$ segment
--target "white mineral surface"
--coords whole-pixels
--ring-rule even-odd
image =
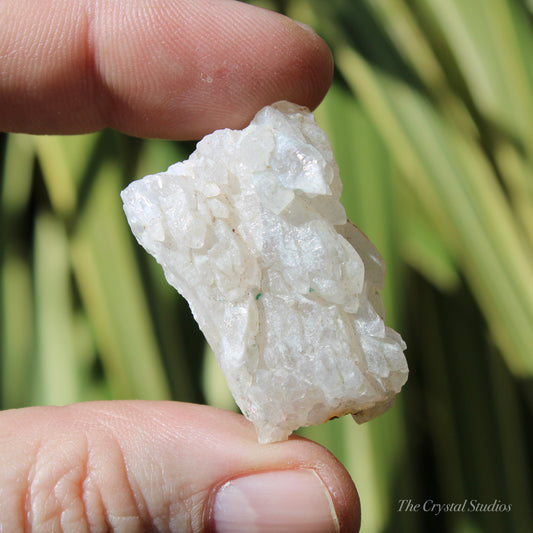
[[[254,423],[260,443],[284,440],[298,427],[321,423],[332,417],[351,413],[358,422],[368,421],[388,409],[407,378],[408,370],[403,351],[406,347],[399,334],[385,326],[381,292],[384,276],[384,262],[372,243],[348,220],[339,199],[342,185],[329,141],[308,110],[285,101],[262,109],[244,131],[219,130],[205,137],[188,160],[171,165],[167,171],[148,176],[129,185],[122,193],[126,216],[137,240],[162,265],[167,281],[186,298],[225,375],[232,394],[245,416]]]

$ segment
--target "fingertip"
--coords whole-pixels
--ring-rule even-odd
[[[170,440],[172,434],[179,434],[183,445],[181,456],[193,465],[195,455],[204,459],[194,469],[197,480],[204,476],[204,487],[209,487],[202,514],[207,531],[219,532],[230,531],[234,533],[252,531],[277,513],[281,531],[326,532],[330,511],[337,525],[336,533],[354,533],[359,531],[361,519],[360,499],[352,478],[340,461],[322,445],[294,434],[286,441],[259,445],[253,425],[241,415],[216,408],[192,404],[160,403],[135,403],[143,414],[149,405],[152,410],[151,421],[160,428],[158,434],[165,436],[165,440]],[[313,473],[322,484],[313,483],[313,477],[305,473]],[[225,486],[225,495],[223,501],[218,497]],[[286,520],[286,529],[281,528],[284,516]],[[281,505],[288,515],[281,515]],[[158,407],[159,413],[154,414],[153,407]],[[324,529],[312,529],[324,525]],[[324,502],[329,501],[331,509]]]
[[[240,52],[234,57],[231,49],[224,54],[227,60],[233,58],[234,62],[229,68],[230,75],[222,69],[209,76],[211,83],[202,87],[196,95],[197,99],[191,100],[196,112],[185,125],[180,125],[177,129],[180,134],[192,127],[190,131],[185,134],[185,138],[200,138],[214,130],[223,128],[240,129],[246,127],[258,110],[277,101],[286,100],[315,110],[329,90],[333,77],[334,65],[332,53],[323,39],[311,28],[276,12],[237,2],[243,11],[237,47]],[[202,95],[202,90],[207,90],[208,94]],[[212,60],[217,61],[216,55]]]
[[[320,103],[330,86],[333,74],[333,59],[328,46],[314,31],[278,13],[233,0],[204,0],[193,4],[185,4],[179,13],[161,8],[133,19],[131,34],[140,36],[132,52],[113,53],[125,45],[119,41],[101,38],[99,74],[106,89],[104,95],[113,102],[106,116],[109,126],[137,136],[172,138],[177,140],[198,139],[215,130],[224,128],[239,129],[245,127],[259,109],[280,100],[288,100],[313,109]],[[144,31],[145,27],[155,27],[165,36],[163,48],[154,34]],[[100,32],[111,23],[106,19],[102,24]],[[147,50],[158,61],[149,61]],[[128,58],[129,70],[122,64]],[[186,31],[175,32],[181,25]],[[127,78],[123,76],[124,71],[131,75]]]
[[[298,82],[300,94],[293,99],[293,102],[307,107],[312,110],[318,106],[326,94],[332,82],[334,70],[334,62],[332,53],[326,42],[317,34],[313,28],[308,25],[295,20],[289,19],[295,39],[298,39],[301,50],[301,56],[297,61],[301,61],[300,72],[301,79]]]
[[[319,474],[330,493],[339,521],[339,531],[349,533],[359,531],[361,522],[361,511],[359,494],[354,483],[346,469],[335,459],[336,466],[323,469]]]
[[[291,436],[289,442],[297,444],[302,448],[292,450],[293,455],[305,458],[303,465],[312,468],[320,478],[329,492],[338,520],[340,533],[355,533],[359,531],[361,522],[361,510],[359,494],[353,480],[344,466],[329,450],[313,441],[297,436]]]

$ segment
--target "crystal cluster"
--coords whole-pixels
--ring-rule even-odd
[[[351,413],[358,422],[367,421],[388,409],[407,378],[408,370],[403,352],[405,344],[397,333],[384,325],[384,312],[380,294],[384,276],[384,262],[371,242],[348,220],[340,201],[341,183],[328,138],[307,109],[284,101],[262,109],[243,131],[219,130],[205,137],[188,160],[171,165],[167,171],[148,176],[129,185],[122,193],[126,216],[137,240],[162,265],[167,281],[186,298],[225,375],[232,394],[245,416],[254,423],[260,443],[284,440],[298,427],[321,423],[330,418]]]

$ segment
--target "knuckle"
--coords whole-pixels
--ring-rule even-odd
[[[185,518],[188,514],[179,504],[175,506],[169,503],[169,497],[154,464],[138,470],[138,465],[132,464],[126,458],[120,444],[111,433],[105,431],[98,434],[59,435],[52,441],[41,445],[36,452],[29,472],[25,505],[27,530],[49,532],[62,531],[89,532],[126,531],[130,533],[149,531],[191,531]]]
[[[16,530],[43,532],[67,531],[71,532],[142,531],[174,531],[185,532],[204,530],[203,510],[206,494],[180,474],[179,467],[168,460],[168,450],[141,432],[116,433],[113,424],[108,424],[100,417],[97,423],[87,424],[88,416],[80,423],[67,416],[67,422],[58,417],[54,426],[46,423],[46,437],[20,439],[21,446],[12,452],[13,473],[9,476],[0,469],[0,516],[0,532],[4,524],[17,524]],[[2,482],[4,487],[16,487],[16,494],[12,495],[11,502],[2,501]],[[9,511],[10,517],[2,512],[2,508]],[[23,465],[23,470],[15,468],[16,464]]]
[[[87,446],[80,437],[52,443],[48,442],[40,444],[35,453],[28,475],[27,489],[25,499],[25,506],[26,522],[29,530],[36,531],[63,531],[67,530],[83,532],[89,530],[84,495],[84,488],[87,470]]]

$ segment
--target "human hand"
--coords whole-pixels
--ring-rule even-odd
[[[348,473],[330,453],[315,443],[295,437],[284,443],[258,445],[252,425],[239,415],[209,407],[177,402],[91,402],[65,407],[41,407],[0,412],[0,531],[81,531],[141,531],[147,529],[178,531],[303,531],[357,531],[360,519],[358,495]],[[199,137],[219,127],[243,127],[260,107],[282,98],[313,107],[318,104],[330,84],[332,68],[330,53],[318,37],[282,16],[231,0],[182,0],[91,2],[79,0],[3,0],[0,4],[0,20],[4,29],[0,36],[0,129],[36,133],[82,133],[109,126],[134,135],[180,139]]]
[[[177,139],[200,138],[216,129],[244,127],[262,106],[284,99],[313,108],[321,101],[331,82],[333,67],[331,55],[326,45],[316,34],[281,15],[232,0],[117,0],[110,2],[91,0],[2,0],[0,4],[0,20],[3,24],[0,41],[0,131],[67,134],[95,131],[107,126],[135,136]]]
[[[240,415],[211,407],[172,402],[116,401],[84,403],[65,407],[39,407],[0,412],[0,528],[3,532],[34,531],[141,531],[248,532],[255,531],[323,533],[335,531],[335,515],[340,525],[339,531],[352,532],[358,530],[359,512],[357,494],[348,474],[329,452],[315,443],[301,438],[293,438],[286,442],[267,445],[258,445],[253,427]]]

